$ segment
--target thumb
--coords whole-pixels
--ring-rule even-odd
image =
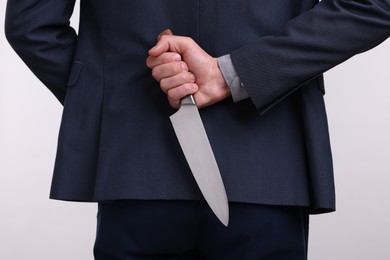
[[[160,37],[160,38],[154,47],[151,48],[148,52],[149,55],[155,57],[160,56],[161,54],[170,50],[170,47],[168,39],[165,39],[169,36],[164,36],[166,35]]]
[[[151,56],[156,57],[167,51],[172,52],[176,52],[180,54],[183,54],[186,50],[186,49],[190,48],[192,41],[191,42],[192,39],[188,37],[172,35],[162,35],[159,39],[156,45],[147,52]]]
[[[166,46],[161,46],[160,39],[165,35],[173,35],[173,33],[170,29],[166,29],[160,33],[157,37],[157,44],[148,52],[150,56],[158,56],[164,52],[164,49],[166,52]],[[159,44],[160,42],[160,46],[156,46],[159,45]],[[169,46],[168,47],[169,49]]]

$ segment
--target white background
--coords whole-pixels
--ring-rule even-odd
[[[96,221],[96,205],[87,203],[74,203],[48,200],[48,198],[62,108],[51,93],[35,78],[6,42],[3,31],[4,25],[5,0],[1,0],[0,5],[0,179],[0,260],[75,260],[93,259],[92,252]],[[334,160],[337,196],[337,209],[335,213],[311,217],[309,249],[309,259],[318,260],[386,260],[390,259],[390,61],[390,39],[374,49],[357,56],[333,69],[325,74],[327,92],[326,97]],[[77,17],[72,20],[77,28]]]

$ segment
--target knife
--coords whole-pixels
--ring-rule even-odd
[[[226,226],[228,225],[229,215],[228,201],[224,185],[220,174],[219,169],[205,130],[196,104],[192,95],[190,95],[181,100],[181,107],[177,112],[170,116],[170,119],[179,142],[188,164],[197,183],[199,188],[208,204],[219,220]]]
[[[216,160],[209,141],[193,96],[189,95],[181,100],[181,107],[177,112],[170,116],[170,119],[179,142],[188,164],[197,183],[200,190],[208,204],[218,219],[226,226],[228,226],[229,218],[229,210],[227,197],[225,189]],[[158,39],[163,35],[173,35],[171,30],[167,29],[160,34],[157,38]]]

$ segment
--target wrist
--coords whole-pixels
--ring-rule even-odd
[[[215,77],[214,75],[216,87],[217,88],[221,98],[221,100],[231,95],[230,86],[229,88],[228,84],[225,79],[219,66],[218,59],[213,57],[216,70],[215,68]]]

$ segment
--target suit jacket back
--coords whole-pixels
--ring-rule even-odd
[[[31,15],[23,19],[19,14],[28,9],[28,0],[9,0],[7,10],[6,31],[8,39],[34,73],[43,81],[65,106],[60,130],[57,155],[50,198],[81,201],[101,201],[127,199],[202,199],[173,131],[168,117],[175,112],[168,104],[165,97],[145,64],[148,49],[154,45],[158,34],[166,28],[171,28],[176,34],[192,37],[211,55],[216,56],[232,53],[233,62],[252,98],[236,103],[229,99],[201,110],[201,115],[222,174],[229,201],[281,205],[310,206],[314,214],[334,210],[334,190],[331,154],[323,96],[324,90],[321,72],[349,56],[341,54],[333,59],[331,64],[323,62],[303,69],[300,62],[305,63],[313,51],[305,55],[303,43],[300,49],[294,49],[294,45],[286,44],[291,48],[286,51],[276,44],[268,44],[266,38],[280,32],[294,37],[295,32],[290,20],[300,22],[301,14],[313,9],[314,15],[322,14],[332,8],[330,1],[324,1],[323,7],[312,8],[318,3],[313,0],[285,0],[263,1],[207,0],[135,1],[81,0],[80,23],[78,37],[68,25],[74,1],[45,1],[29,9]],[[260,55],[259,48],[267,54],[277,50],[288,58],[300,54],[303,58],[295,63],[287,58],[283,64],[264,58],[246,69],[245,57]],[[317,41],[308,31],[300,41],[309,45]],[[280,78],[274,88],[266,83],[264,72],[271,77]],[[34,41],[36,45],[26,44],[27,40]],[[274,68],[272,73],[263,68]],[[266,90],[259,94],[256,89]],[[272,98],[258,98],[264,95]]]

